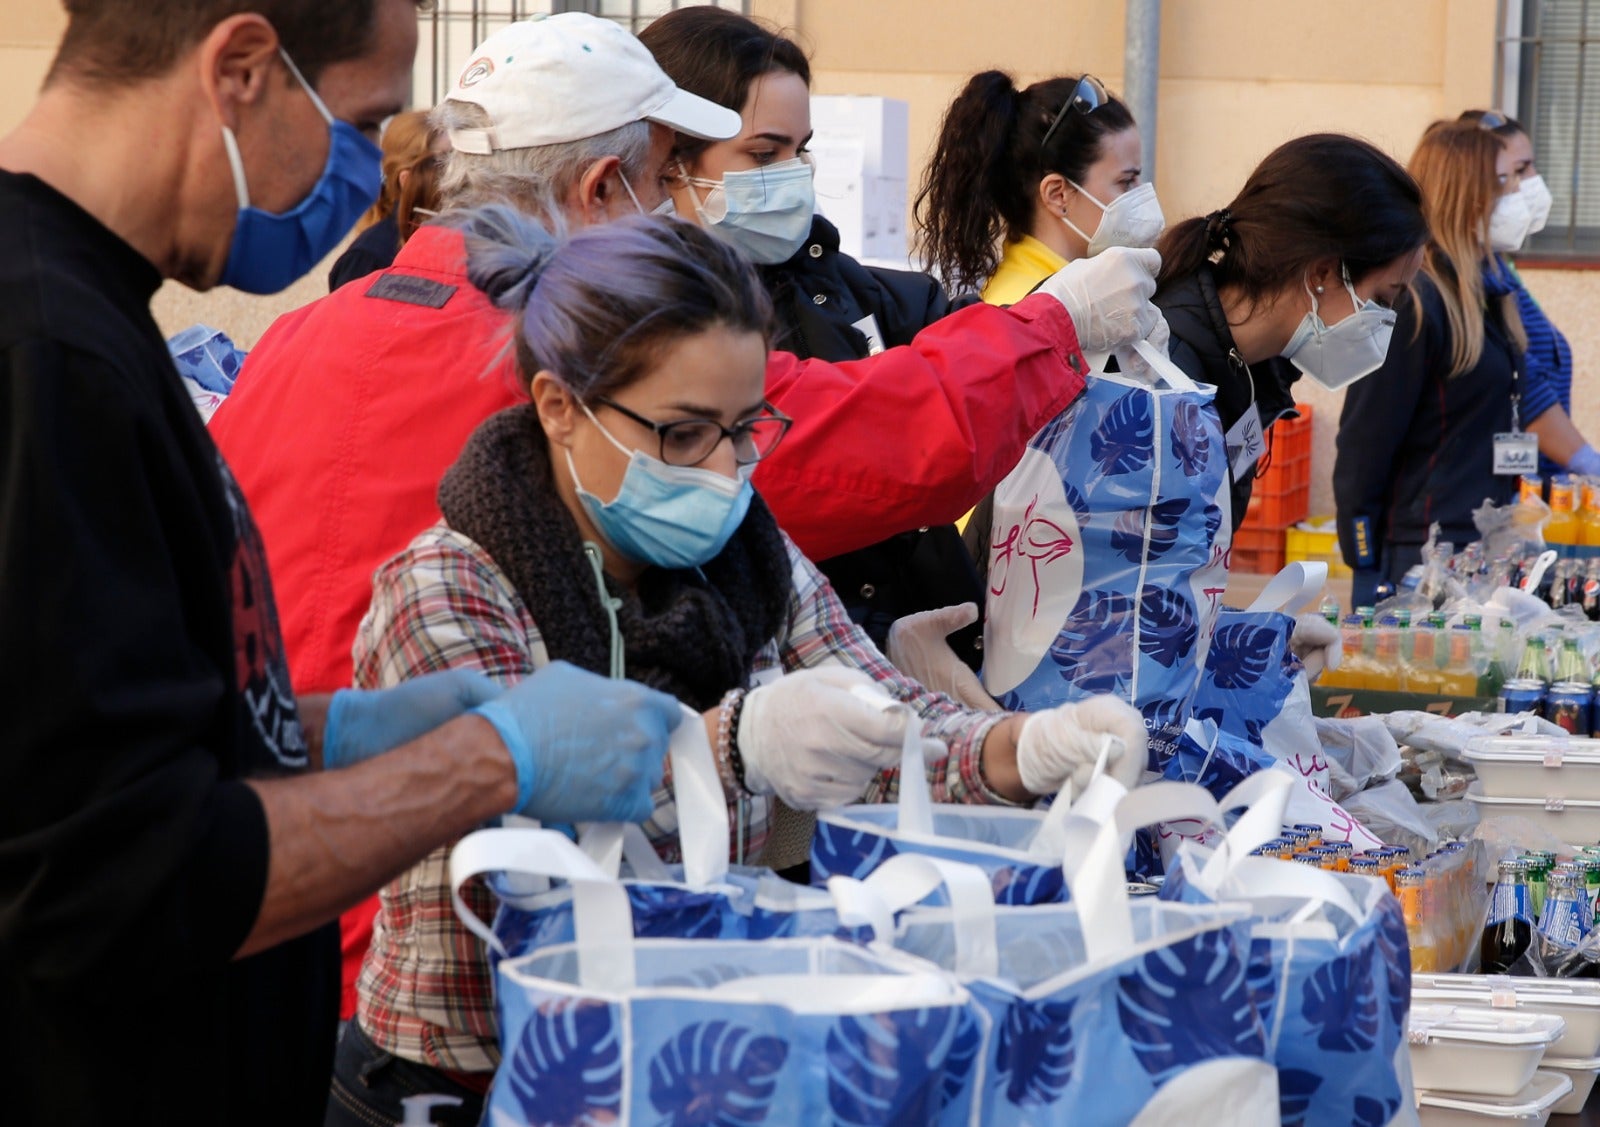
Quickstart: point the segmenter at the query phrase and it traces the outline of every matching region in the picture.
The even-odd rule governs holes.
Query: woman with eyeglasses
[[[955,293],[978,288],[990,304],[1012,305],[1069,261],[1093,255],[1108,246],[1151,247],[1165,225],[1153,185],[1141,181],[1141,137],[1128,108],[1091,75],[1045,79],[1019,91],[1008,73],[992,70],[974,75],[947,110],[915,207],[925,261]]]
[[[921,717],[936,801],[1022,805],[1073,780],[1086,786],[1105,735],[1116,735],[1108,769],[1128,786],[1139,780],[1147,752],[1140,715],[1117,699],[1095,698],[1028,716],[967,709],[897,673],[849,617],[821,575],[787,539],[750,483],[751,469],[782,442],[788,423],[763,397],[773,309],[755,271],[729,245],[694,225],[667,218],[631,218],[584,229],[562,244],[507,207],[464,214],[469,278],[512,316],[517,371],[532,401],[492,416],[473,434],[438,489],[442,519],[379,570],[354,649],[356,684],[383,686],[443,668],[471,668],[510,683],[558,659],[667,691],[702,715],[731,811],[749,827],[746,853],[759,853],[774,799],[804,811],[895,796],[903,728],[873,700],[907,701]],[[408,1085],[476,1100],[499,1058],[486,953],[451,913],[445,849],[387,886],[358,988],[363,1026],[379,1020],[403,1046]],[[669,860],[677,851],[677,815],[665,786],[644,832]],[[493,911],[485,891],[467,890],[482,915]]]
[[[1257,464],[1273,422],[1294,412],[1292,386],[1303,373],[1327,389],[1343,388],[1383,365],[1396,315],[1392,310],[1419,270],[1427,232],[1418,185],[1396,161],[1366,142],[1337,134],[1314,134],[1281,144],[1256,167],[1237,196],[1225,207],[1170,227],[1157,245],[1163,258],[1155,301],[1168,322],[1170,356],[1192,379],[1217,386],[1215,402],[1230,454],[1232,519],[1235,530],[1246,516]]]
[[[1527,430],[1537,436],[1540,449],[1540,472],[1545,475],[1568,472],[1591,476],[1600,475],[1600,454],[1584,437],[1571,420],[1572,384],[1572,352],[1565,336],[1552,324],[1506,257],[1520,250],[1528,238],[1545,228],[1552,205],[1551,193],[1537,169],[1531,139],[1521,123],[1496,111],[1470,110],[1459,115],[1458,121],[1478,123],[1498,136],[1512,160],[1511,174],[1518,184],[1517,198],[1506,196],[1491,234],[1506,277],[1514,283],[1514,296],[1527,340],[1524,374],[1525,384],[1520,403]],[[1526,232],[1519,235],[1526,213]]]
[[[1351,595],[1357,603],[1372,603],[1377,584],[1385,580],[1397,585],[1418,562],[1431,525],[1439,524],[1442,539],[1459,544],[1478,539],[1471,513],[1487,500],[1505,504],[1517,495],[1519,474],[1532,469],[1537,444],[1531,435],[1504,437],[1520,430],[1527,417],[1517,404],[1525,387],[1525,336],[1514,293],[1516,286],[1496,254],[1497,231],[1505,227],[1506,201],[1521,204],[1513,156],[1492,132],[1472,122],[1438,122],[1427,128],[1408,166],[1420,188],[1431,235],[1412,299],[1398,304],[1392,346],[1376,376],[1349,389],[1342,409],[1333,481],[1342,554],[1355,571]]]

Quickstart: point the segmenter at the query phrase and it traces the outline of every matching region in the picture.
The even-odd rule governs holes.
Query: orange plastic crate
[[[1271,575],[1282,569],[1285,559],[1285,530],[1281,528],[1272,529],[1256,528],[1245,525],[1236,531],[1233,538],[1229,567],[1231,571],[1246,573]]]
[[[1297,405],[1301,418],[1278,420],[1271,429],[1271,456],[1266,468],[1255,480],[1244,524],[1260,531],[1275,530],[1280,541],[1278,549],[1281,555],[1282,530],[1308,518],[1311,465],[1312,407],[1305,405]]]

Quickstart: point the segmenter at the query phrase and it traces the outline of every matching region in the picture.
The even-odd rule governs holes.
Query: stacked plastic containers
[[[1411,1053],[1423,1124],[1543,1123],[1548,1116],[1581,1112],[1600,1073],[1600,981],[1418,973],[1413,979]],[[1466,1023],[1456,1028],[1447,1017],[1460,1015]],[[1511,1086],[1526,1075],[1522,1088]]]
[[[1479,775],[1465,796],[1477,805],[1481,817],[1512,816],[1528,819],[1563,842],[1576,846],[1600,840],[1600,741],[1578,738],[1528,735],[1474,738],[1462,754]]]

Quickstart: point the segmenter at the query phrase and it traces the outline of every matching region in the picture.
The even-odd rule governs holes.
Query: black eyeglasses
[[[660,443],[660,460],[672,466],[694,467],[709,457],[724,438],[732,439],[736,463],[741,466],[754,464],[771,454],[794,421],[766,403],[762,404],[766,412],[725,427],[715,420],[699,418],[660,423],[639,414],[606,397],[597,397],[593,400],[656,432]]]
[[[1045,149],[1053,135],[1069,112],[1077,112],[1086,115],[1090,114],[1110,101],[1110,94],[1102,83],[1095,77],[1085,74],[1078,81],[1072,93],[1056,115],[1041,142],[1041,150]]]

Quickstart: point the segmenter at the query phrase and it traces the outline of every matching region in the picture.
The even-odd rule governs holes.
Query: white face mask
[[[802,247],[811,229],[815,210],[814,171],[809,160],[800,157],[756,168],[726,172],[719,181],[685,175],[702,226],[740,250],[754,263],[773,265],[787,261]],[[703,201],[695,188],[709,189]]]
[[[1499,197],[1490,218],[1489,241],[1492,251],[1504,253],[1513,252],[1521,248],[1532,229],[1532,216],[1527,197],[1519,190]]]
[[[1328,390],[1338,390],[1375,371],[1383,365],[1396,319],[1395,312],[1372,301],[1363,302],[1355,292],[1346,267],[1341,264],[1342,281],[1353,303],[1355,312],[1329,327],[1319,317],[1317,295],[1303,282],[1312,302],[1312,309],[1305,315],[1282,355],[1309,377]]]
[[[1153,246],[1164,230],[1165,220],[1152,183],[1146,182],[1113,199],[1110,204],[1103,204],[1081,186],[1069,180],[1071,185],[1087,199],[1101,209],[1102,214],[1094,234],[1090,236],[1077,227],[1064,213],[1061,221],[1087,242],[1087,253],[1091,257],[1110,247],[1147,248]]]
[[[1552,206],[1552,195],[1541,175],[1535,175],[1522,180],[1519,193],[1527,203],[1530,215],[1529,235],[1535,234],[1545,228]]]

